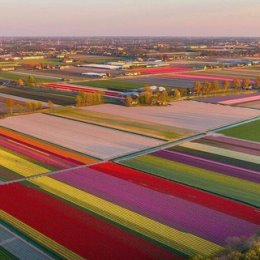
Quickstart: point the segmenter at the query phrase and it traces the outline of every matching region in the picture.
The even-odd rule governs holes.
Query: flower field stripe
[[[194,142],[187,142],[180,145],[182,147],[189,148],[201,151],[215,154],[224,156],[241,160],[254,163],[259,164],[259,156],[256,156],[238,152],[227,150],[229,149],[226,149],[215,147],[208,145],[198,143]]]
[[[255,171],[241,168],[227,164],[213,161],[214,160],[210,160],[191,155],[173,151],[167,150],[162,150],[154,153],[152,155],[160,157],[166,159],[175,161],[202,168],[208,170],[217,172],[225,174],[231,176],[247,180],[258,183],[260,183],[260,172]]]
[[[253,207],[231,200],[197,189],[175,182],[149,174],[130,168],[117,164],[109,162],[105,163],[101,163],[89,167],[95,169],[104,173],[127,181],[138,185],[144,187],[172,196],[175,196],[204,206],[245,220],[256,224],[260,226],[260,211],[258,211]]]
[[[7,152],[1,149],[0,150],[0,154],[1,162],[0,162],[2,166],[21,175],[25,177],[41,174],[49,172],[49,170],[48,169],[41,166],[35,164],[31,162],[17,156],[13,154]]]
[[[248,97],[245,97],[229,100],[218,102],[221,104],[231,105],[244,103],[254,101],[260,100],[260,95],[256,96]]]
[[[259,169],[259,164],[247,162],[242,160],[237,159],[211,153],[197,150],[195,149],[187,148],[179,146],[175,146],[171,148],[168,148],[168,150],[181,152],[182,153],[189,154],[195,156],[199,156],[199,157],[215,161],[222,163],[227,163],[227,158],[228,160],[228,164],[243,168],[248,169],[255,171],[258,171]]]
[[[70,164],[64,160],[64,161],[60,158],[52,158],[52,156],[48,154],[40,152],[35,149],[31,149],[30,147],[18,144],[7,139],[3,138],[0,137],[0,145],[10,150],[14,151],[34,160],[39,162],[56,168],[57,169],[61,169],[73,167],[75,165]]]
[[[246,97],[250,97],[259,96],[258,92],[257,94],[251,94],[235,95],[228,95],[222,96],[206,97],[207,98],[203,97],[196,99],[197,100],[208,103],[217,103],[228,100],[235,100],[241,97],[245,98]]]
[[[102,199],[55,180],[48,177],[42,177],[31,181],[35,184],[38,185],[43,189],[53,194],[76,204],[108,219],[143,235],[167,246],[182,252],[190,256],[198,254],[207,255],[211,255],[222,250],[222,247],[218,245],[188,233],[182,232],[141,215]]]
[[[150,260],[156,260],[160,259],[171,260],[181,260],[184,258],[177,255],[170,250],[151,242],[109,223],[65,202],[35,188],[32,188],[18,183],[4,186],[0,190],[0,205],[3,210],[17,219],[53,240],[86,259],[101,260],[131,260],[135,259]],[[79,259],[77,258],[68,258],[71,259]]]
[[[59,244],[53,240],[45,236],[36,230],[27,225],[14,217],[6,212],[0,209],[0,218],[5,222],[11,225],[20,231],[24,234],[43,245],[45,247],[49,248],[59,255],[65,258],[66,259],[83,259],[83,258]]]
[[[244,180],[221,174],[217,174],[214,172],[202,169],[197,167],[191,166],[150,155],[146,155],[131,160],[122,162],[123,164],[133,168],[171,180],[175,181],[213,193],[243,202],[249,204],[253,206],[260,207],[260,185],[255,183]]]
[[[214,140],[206,138],[202,138],[198,140],[195,141],[198,143],[206,144],[221,148],[222,148],[235,151],[240,152],[247,154],[258,156],[260,157],[260,150],[252,149],[247,147],[239,146],[241,145],[230,144],[226,142],[221,142]]]
[[[59,173],[51,176],[52,178],[70,185],[76,188],[90,193],[94,195],[143,215],[167,225],[190,233],[216,243],[224,245],[227,237],[238,236],[251,236],[257,228],[257,225],[245,221],[202,206],[185,200],[180,198],[171,196],[155,191],[140,186],[102,173],[86,167],[80,169]],[[190,218],[193,214],[193,220],[191,225]],[[205,222],[208,227],[205,229]]]
[[[225,143],[242,147],[258,151],[260,151],[260,144],[256,142],[252,142],[245,140],[235,138],[221,135],[210,135],[203,138],[206,139],[215,141]]]
[[[97,160],[90,157],[85,156],[78,153],[74,152],[64,149],[58,147],[41,141],[35,138],[32,138],[23,134],[1,127],[0,128],[0,135],[5,136],[13,140],[14,140],[18,141],[22,143],[43,151],[47,151],[48,153],[53,154],[57,156],[63,158],[67,160],[71,160],[78,163],[83,164],[90,164],[96,162]]]

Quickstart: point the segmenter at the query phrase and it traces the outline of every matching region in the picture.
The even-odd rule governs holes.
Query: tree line
[[[154,91],[148,87],[145,87],[143,92],[140,95],[136,96],[134,95],[130,96],[126,96],[125,99],[124,104],[129,107],[135,105],[142,105],[155,106],[153,105],[163,106],[168,105],[170,100],[169,99],[169,95],[167,91],[166,90],[160,91]]]
[[[194,86],[194,91],[196,95],[207,95],[222,92],[227,92],[231,90],[231,89],[236,90],[249,89],[252,87],[252,83],[250,79],[246,78],[242,79],[235,79],[232,81],[224,81],[221,85],[218,80],[214,80],[213,82],[207,81],[203,82],[197,81],[195,81]],[[256,88],[260,88],[260,77],[257,77],[254,83],[254,87]]]
[[[35,77],[30,75],[26,78],[28,79],[24,79],[20,78],[14,82],[19,86],[25,86],[36,87],[38,83]]]
[[[100,91],[100,92],[91,93],[83,92],[79,92],[75,99],[76,105],[77,106],[85,106],[96,105],[104,103],[104,93]]]
[[[28,112],[32,112],[43,109],[43,104],[40,102],[27,102],[25,103],[17,102],[14,100],[10,98],[8,98],[4,100],[4,102],[5,106],[8,112],[8,114],[11,114],[11,116],[14,112],[15,110],[17,113]]]

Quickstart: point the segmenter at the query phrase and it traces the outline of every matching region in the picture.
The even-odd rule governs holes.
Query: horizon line
[[[0,35],[0,38],[40,38],[38,37],[45,38],[58,38],[56,37],[65,38],[91,38],[98,37],[109,38],[113,37],[134,38],[153,38],[151,37],[158,38],[260,38],[260,36],[241,36],[231,35],[227,36],[227,35],[220,36],[204,35],[206,36],[199,35],[195,35],[191,36],[187,35],[186,36],[178,35],[79,35],[75,36],[67,35]]]

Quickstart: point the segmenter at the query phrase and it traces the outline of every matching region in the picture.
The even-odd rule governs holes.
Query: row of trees
[[[156,105],[160,106],[164,106],[169,104],[169,96],[167,91],[166,90],[162,91],[154,92],[148,88],[138,96],[127,96],[125,99],[125,105],[129,107],[135,105],[139,105],[137,104],[144,105],[152,106]]]
[[[89,93],[84,92],[80,92],[75,98],[76,106],[85,106],[96,105],[104,103],[104,96],[103,92]]]
[[[20,86],[27,86],[36,87],[38,83],[35,77],[34,77],[30,75],[26,78],[28,79],[25,79],[19,78],[16,82],[17,85]]]
[[[251,85],[251,80],[247,78],[246,78],[242,80],[238,79],[234,79],[233,82],[228,81],[224,81],[221,85],[218,80],[212,81],[214,82],[206,81],[202,83],[199,81],[195,81],[194,86],[194,92],[198,95],[206,95],[214,93],[223,92],[228,92],[231,88],[235,90],[248,89]],[[254,81],[255,87],[260,88],[260,77],[256,77],[258,78]]]
[[[6,99],[5,99],[4,103],[9,114],[13,114],[14,110],[15,111],[19,113],[26,112],[31,112],[43,109],[43,104],[40,102],[34,102],[20,103],[15,101],[15,100],[8,98]]]

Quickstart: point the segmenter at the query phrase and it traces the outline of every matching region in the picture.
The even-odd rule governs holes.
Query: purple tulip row
[[[161,193],[127,181],[85,167],[77,170],[68,170],[64,172],[53,175],[52,178],[65,183],[114,203],[177,229],[182,231],[191,233],[198,236],[216,243],[224,245],[227,238],[231,236],[248,236],[254,233],[256,229],[256,225],[247,221],[231,216],[185,200],[180,198]]]
[[[216,172],[216,174],[219,173],[227,175],[254,182],[260,183],[260,174],[259,172],[231,165],[224,163],[222,163],[207,159],[196,156],[191,155],[180,152],[177,152],[169,150],[162,150],[157,152],[153,153],[153,155],[166,159],[186,164],[204,169]]]

